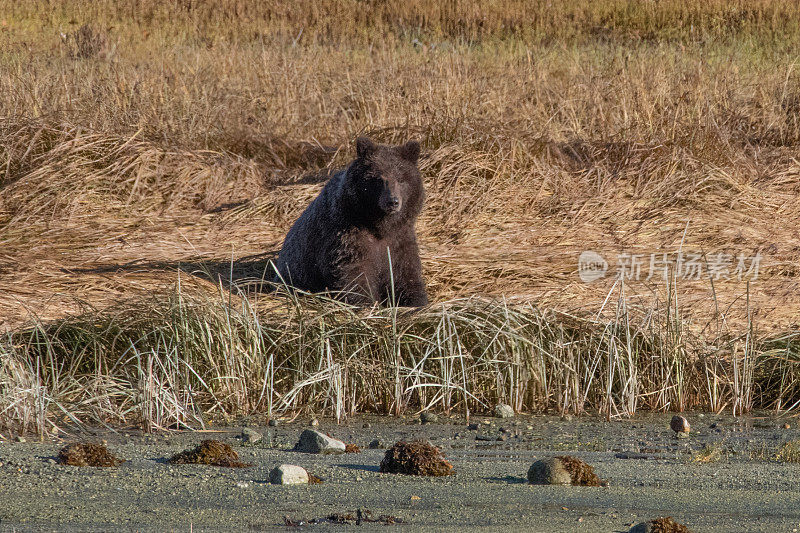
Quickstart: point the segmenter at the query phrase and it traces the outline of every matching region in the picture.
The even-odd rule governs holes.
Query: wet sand
[[[356,417],[341,425],[323,419],[318,429],[363,448],[363,452],[327,457],[291,451],[308,419],[266,427],[253,420],[245,422],[265,437],[258,445],[244,446],[240,437],[242,425],[216,428],[211,432],[174,432],[146,436],[134,431],[85,433],[59,442],[0,442],[0,531],[260,531],[310,529],[322,531],[352,529],[354,525],[318,524],[288,529],[283,519],[304,520],[363,509],[400,518],[403,525],[362,524],[358,529],[398,528],[423,531],[497,530],[556,531],[626,531],[635,523],[669,514],[695,531],[792,531],[800,529],[800,464],[771,461],[771,454],[786,441],[800,438],[800,430],[782,428],[784,420],[765,418],[745,419],[689,414],[693,430],[689,439],[676,439],[669,427],[669,414],[607,422],[586,416],[564,421],[557,417],[471,418],[479,429],[469,429],[463,417],[441,417],[437,423],[421,425],[411,418]],[[425,438],[441,448],[457,473],[446,478],[422,478],[378,473],[378,467],[386,448],[399,439]],[[531,486],[524,482],[527,469],[537,459],[566,452],[590,462],[608,487]],[[165,459],[205,438],[215,438],[233,445],[250,468],[234,469],[194,465],[169,465]],[[111,451],[128,462],[116,468],[82,468],[56,465],[54,459],[65,442],[106,440]],[[269,484],[269,470],[281,463],[298,464],[325,480],[322,485],[282,486]],[[705,464],[692,460],[706,444],[723,450],[721,459]],[[368,443],[377,437],[385,448],[367,449]]]

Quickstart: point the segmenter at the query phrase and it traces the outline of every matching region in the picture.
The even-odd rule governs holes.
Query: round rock
[[[690,425],[688,421],[685,417],[678,415],[672,417],[670,424],[670,428],[677,434],[688,434],[690,431]]]
[[[513,409],[510,405],[504,404],[498,404],[494,410],[495,416],[499,418],[512,418],[515,414]]]
[[[530,484],[545,485],[570,485],[572,481],[570,473],[564,468],[563,463],[557,458],[553,457],[547,459],[539,460],[532,464],[527,474],[527,479]]]
[[[420,414],[420,420],[422,424],[434,423],[438,422],[438,415],[431,412],[425,411]]]
[[[243,428],[241,437],[243,443],[248,444],[255,444],[261,441],[263,437],[260,433],[256,431],[249,428]]]
[[[308,484],[309,480],[308,472],[300,466],[287,464],[283,464],[271,470],[269,475],[271,484],[293,485],[300,484]]]
[[[339,440],[330,437],[318,431],[310,429],[306,429],[301,434],[298,442],[293,450],[301,452],[320,454],[336,454],[345,453],[345,443]]]

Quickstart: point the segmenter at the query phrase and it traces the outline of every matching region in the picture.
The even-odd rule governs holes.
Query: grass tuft
[[[795,440],[784,443],[775,454],[775,458],[777,461],[791,463],[800,463],[800,441]]]

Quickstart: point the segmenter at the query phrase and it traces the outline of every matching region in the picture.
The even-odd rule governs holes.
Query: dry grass
[[[5,51],[0,62],[0,163],[3,192],[0,208],[0,311],[6,327],[17,325],[34,311],[43,319],[78,310],[80,300],[99,306],[173,282],[179,265],[192,269],[203,259],[218,271],[233,258],[277,250],[286,230],[329,173],[352,157],[352,139],[363,131],[390,143],[418,136],[426,147],[422,167],[430,194],[420,227],[425,268],[435,299],[474,294],[517,296],[557,307],[599,309],[612,283],[583,284],[576,275],[577,257],[583,249],[595,249],[615,263],[616,254],[689,251],[708,254],[762,253],[765,260],[749,306],[770,330],[796,323],[798,240],[793,228],[798,215],[796,147],[799,135],[796,53],[790,4],[777,2],[741,5],[644,2],[635,10],[613,1],[549,8],[525,27],[520,5],[508,1],[485,13],[466,3],[461,17],[423,1],[415,6],[374,4],[384,15],[367,24],[349,2],[254,7],[235,3],[195,3],[190,11],[145,2],[133,13],[112,3],[58,3],[50,15],[12,2],[0,42]],[[744,283],[717,281],[712,305],[708,279],[681,285],[680,306],[701,327],[720,310],[729,324],[745,324]],[[116,43],[113,56],[64,49],[60,33],[90,42]],[[384,32],[384,26],[417,27],[412,12],[424,18],[423,33],[446,47],[418,47],[404,31]],[[653,281],[629,284],[627,295],[647,306],[665,290]],[[260,27],[257,39],[238,26]],[[168,8],[177,12],[174,23],[165,23]],[[300,28],[308,42],[292,44]],[[631,38],[632,28],[653,38]]]
[[[790,1],[726,2],[604,0],[600,2],[408,2],[166,2],[56,1],[29,3],[0,0],[0,330],[15,330],[2,349],[2,414],[17,423],[44,431],[60,406],[80,419],[138,418],[157,428],[176,418],[198,423],[200,410],[265,409],[265,385],[240,376],[264,376],[266,362],[230,356],[262,342],[256,323],[283,324],[250,295],[243,329],[230,332],[228,297],[207,303],[219,285],[236,291],[258,281],[289,226],[331,172],[349,161],[354,137],[365,132],[386,143],[417,137],[425,146],[421,167],[430,196],[419,225],[424,267],[434,301],[457,300],[424,313],[423,325],[443,318],[473,328],[478,314],[497,320],[506,310],[537,333],[519,342],[517,330],[484,326],[526,346],[546,336],[553,355],[580,359],[567,342],[577,330],[609,363],[564,368],[535,386],[514,377],[517,407],[580,409],[590,403],[613,415],[645,408],[792,408],[800,398],[796,334],[800,253],[797,148],[800,143],[800,7]],[[738,281],[632,281],[621,287],[610,278],[587,285],[577,277],[577,256],[585,249],[598,250],[614,266],[619,253],[694,252],[763,255],[760,277],[749,284]],[[217,361],[181,355],[204,380],[213,374],[221,383],[198,385],[172,353],[174,317],[199,308],[196,329],[207,319],[208,338],[225,338],[229,348],[212,347]],[[173,291],[180,273],[201,303],[143,302],[136,297],[167,292],[179,300],[187,291]],[[411,401],[375,386],[381,393],[354,407],[396,411]],[[491,391],[467,389],[484,401],[513,394],[502,376]],[[498,299],[493,311],[461,299],[472,295]],[[20,326],[82,313],[82,317],[19,331]],[[281,408],[321,398],[313,387]],[[311,375],[284,374],[283,393]],[[112,366],[83,369],[82,356]],[[436,372],[439,383],[452,383],[453,374]],[[39,343],[66,354],[55,360]],[[381,347],[370,364],[387,363]],[[518,364],[501,371],[517,377]],[[287,369],[273,359],[275,374]]]
[[[0,343],[0,419],[6,430],[52,433],[77,424],[138,424],[148,430],[176,427],[203,427],[207,414],[218,419],[262,411],[270,416],[304,411],[329,414],[340,420],[358,412],[398,413],[423,410],[486,412],[499,402],[511,404],[515,411],[603,412],[608,418],[631,415],[639,410],[732,409],[737,413],[757,408],[795,408],[800,401],[796,376],[800,359],[794,338],[778,353],[775,338],[747,339],[727,335],[709,339],[679,329],[683,319],[667,309],[640,316],[623,312],[611,320],[580,317],[524,304],[474,298],[444,302],[416,312],[395,308],[359,310],[336,300],[310,296],[232,295],[221,289],[217,297],[179,287],[175,292],[121,303],[110,308],[16,330]],[[761,381],[754,376],[767,367],[771,381]]]

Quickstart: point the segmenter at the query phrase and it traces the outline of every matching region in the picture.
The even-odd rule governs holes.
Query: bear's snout
[[[384,193],[381,197],[379,202],[381,210],[387,213],[396,213],[400,211],[402,206],[402,199],[398,196],[391,193]]]

